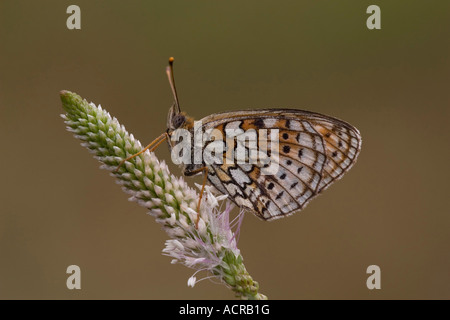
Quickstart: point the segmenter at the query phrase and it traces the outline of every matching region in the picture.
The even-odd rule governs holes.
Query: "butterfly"
[[[272,220],[287,216],[301,210],[314,198],[343,176],[355,163],[361,149],[362,140],[358,129],[344,121],[314,112],[292,109],[272,109],[236,111],[212,114],[200,120],[198,125],[186,113],[181,111],[176,90],[173,73],[173,58],[170,58],[166,70],[174,98],[174,102],[168,113],[167,130],[140,152],[124,160],[121,164],[148,149],[152,151],[166,139],[169,143],[169,147],[173,152],[177,146],[173,143],[176,131],[183,130],[191,135],[184,141],[190,143],[187,160],[192,160],[196,154],[194,146],[204,152],[208,145],[219,144],[219,152],[215,149],[214,161],[190,161],[179,164],[185,177],[204,173],[204,181],[198,205],[198,209],[207,179],[220,193],[227,195],[236,205],[249,211],[264,220]],[[199,145],[193,138],[197,133],[203,134],[214,130],[218,135],[208,141],[201,140]],[[250,140],[238,139],[247,132],[254,132],[261,143],[251,145]],[[266,156],[256,161],[250,161],[254,150],[257,156],[263,150]],[[276,166],[276,170],[267,171],[269,157]],[[236,161],[239,147],[244,161]],[[234,144],[229,144],[230,132],[235,133],[230,137]],[[266,140],[260,139],[263,134]]]

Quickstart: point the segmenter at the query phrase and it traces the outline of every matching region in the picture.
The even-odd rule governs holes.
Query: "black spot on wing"
[[[265,127],[263,119],[259,118],[258,118],[253,121],[253,125],[259,129],[263,128]]]
[[[284,192],[285,191],[282,191],[276,196],[276,200],[278,200],[283,196]]]
[[[285,121],[285,127],[288,129],[290,129],[290,121],[291,120],[287,119]]]

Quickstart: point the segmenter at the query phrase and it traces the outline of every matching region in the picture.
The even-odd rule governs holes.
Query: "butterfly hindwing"
[[[236,150],[223,150],[223,164],[208,164],[209,169],[208,180],[222,193],[226,194],[238,205],[251,211],[264,220],[276,219],[303,209],[308,202],[345,173],[355,162],[361,146],[361,138],[357,129],[341,120],[310,112],[286,109],[268,109],[266,110],[229,112],[211,115],[201,120],[204,130],[216,129],[221,131],[225,140],[228,132],[235,132],[234,141]],[[263,149],[270,159],[278,164],[277,170],[268,174],[264,173],[268,163],[250,161],[256,145],[239,140],[239,136],[252,130],[256,132],[258,140],[257,152]],[[239,141],[241,141],[240,163],[237,159]],[[264,130],[267,145],[259,138]],[[277,143],[276,152],[272,152],[271,143]]]

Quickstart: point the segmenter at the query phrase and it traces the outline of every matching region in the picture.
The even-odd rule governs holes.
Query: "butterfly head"
[[[185,112],[180,112],[176,103],[175,102],[169,110],[167,121],[167,126],[168,132],[172,132],[177,129],[184,128],[188,129],[193,126],[193,121],[191,117],[187,116]]]

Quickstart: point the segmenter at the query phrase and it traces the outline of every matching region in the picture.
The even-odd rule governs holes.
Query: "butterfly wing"
[[[248,163],[252,150],[249,144],[244,145],[246,162],[236,161],[235,154],[224,149],[221,163],[208,164],[208,181],[221,192],[225,194],[239,206],[248,209],[264,220],[271,220],[289,215],[304,208],[308,202],[339,178],[354,165],[361,147],[361,137],[357,129],[344,121],[316,113],[292,109],[269,109],[265,110],[228,112],[210,115],[201,120],[203,130],[215,129],[222,133],[223,137],[227,137],[227,132],[238,132],[233,140],[239,142],[239,132],[246,132],[253,130],[258,133],[258,140],[264,128],[270,145],[278,138],[278,152],[270,154],[270,159],[278,164],[277,170],[268,174],[264,172],[268,164],[262,162]],[[260,143],[256,148],[262,148]]]

